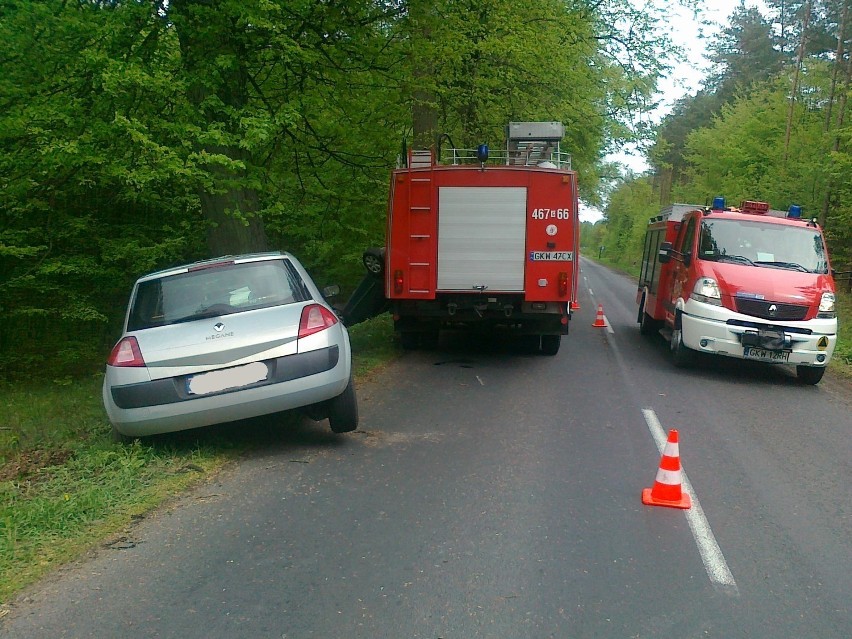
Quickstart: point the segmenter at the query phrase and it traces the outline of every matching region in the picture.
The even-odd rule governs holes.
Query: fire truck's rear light
[[[563,296],[567,295],[568,291],[568,273],[563,271],[559,273],[558,278],[558,292],[559,296]]]
[[[403,287],[404,283],[403,274],[402,270],[394,270],[394,279],[393,277],[394,285],[394,292],[397,294],[401,294],[403,291]]]

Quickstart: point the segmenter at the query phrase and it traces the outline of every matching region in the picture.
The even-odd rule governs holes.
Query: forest
[[[669,0],[642,7],[628,0],[1,0],[0,15],[0,381],[32,376],[65,379],[97,373],[118,334],[131,284],[140,274],[196,259],[248,251],[287,250],[299,256],[321,286],[335,282],[350,290],[361,276],[360,252],[383,241],[388,177],[407,148],[500,144],[509,121],[563,121],[583,200],[604,210],[604,221],[584,228],[583,247],[597,253],[599,245],[628,263],[638,252],[646,220],[671,201],[703,202],[721,193],[733,204],[741,199],[768,200],[775,209],[798,203],[826,228],[835,267],[852,263],[852,161],[847,101],[852,75],[849,51],[849,0],[769,0],[764,14],[741,6],[718,38],[706,44],[712,69],[700,91],[684,98],[657,127],[643,117],[655,107],[659,82],[682,52],[672,43],[665,17],[675,4],[701,14],[701,0]],[[628,143],[644,148],[651,170],[639,176],[606,160],[607,155]]]
[[[852,176],[852,127],[848,102],[852,72],[849,0],[796,1],[768,0],[768,13],[740,5],[733,13],[728,24],[706,48],[710,70],[700,91],[682,98],[657,127],[646,148],[650,170],[644,175],[621,174],[609,182],[604,221],[596,225],[584,224],[583,242],[587,251],[608,254],[611,260],[629,271],[641,255],[642,240],[649,218],[658,214],[663,205],[678,202],[706,205],[716,196],[724,196],[729,206],[738,206],[742,200],[766,201],[775,209],[787,210],[793,203],[802,207],[805,217],[816,219],[824,229],[841,290],[852,290],[849,278],[852,267]]]

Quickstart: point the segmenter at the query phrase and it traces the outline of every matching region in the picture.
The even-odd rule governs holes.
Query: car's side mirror
[[[664,242],[660,244],[659,251],[658,260],[661,264],[665,264],[669,262],[671,258],[672,242]]]

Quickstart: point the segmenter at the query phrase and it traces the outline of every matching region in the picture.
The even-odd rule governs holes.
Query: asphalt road
[[[63,571],[17,602],[0,624],[3,639],[76,637],[275,638],[470,638],[701,637],[844,638],[852,636],[852,399],[847,386],[828,378],[816,387],[800,386],[791,370],[709,360],[686,372],[671,366],[663,339],[640,337],[636,323],[635,287],[629,280],[584,260],[581,306],[557,357],[533,355],[506,341],[484,342],[446,334],[438,350],[410,352],[358,389],[362,420],[358,433],[331,436],[326,424],[265,422],[230,427],[235,438],[245,429],[269,429],[268,446],[169,508],[133,525],[126,539]],[[684,487],[695,499],[690,511],[642,505],[639,494],[655,480],[663,437],[671,428],[679,431]],[[608,328],[592,327],[598,304],[604,308]]]

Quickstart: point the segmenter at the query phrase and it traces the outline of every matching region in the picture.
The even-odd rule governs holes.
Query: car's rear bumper
[[[189,429],[248,418],[303,407],[336,397],[345,389],[350,377],[350,363],[348,351],[343,358],[337,345],[328,348],[277,358],[266,362],[269,370],[268,379],[247,386],[204,395],[194,395],[187,393],[186,376],[181,376],[132,384],[115,385],[108,369],[103,388],[103,400],[110,422],[121,433],[128,436],[143,436]]]

